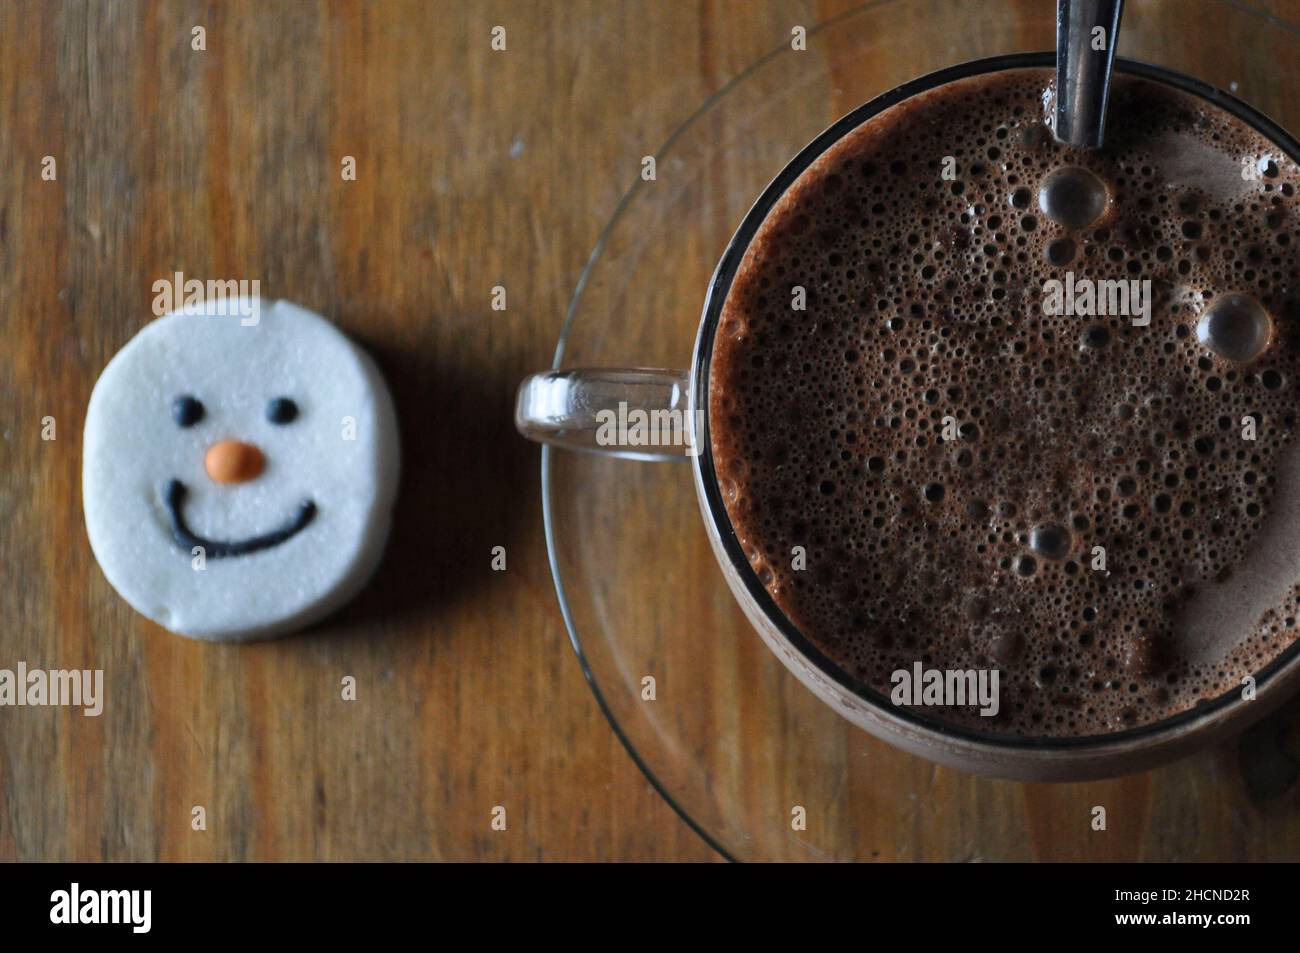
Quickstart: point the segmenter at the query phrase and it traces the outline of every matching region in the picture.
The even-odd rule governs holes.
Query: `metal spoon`
[[[1053,132],[1058,141],[1070,145],[1087,148],[1100,148],[1104,140],[1105,115],[1109,94],[1111,74],[1124,0],[1058,0],[1057,33],[1057,98]]]

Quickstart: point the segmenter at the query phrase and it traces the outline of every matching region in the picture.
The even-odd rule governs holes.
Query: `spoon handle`
[[[1057,94],[1054,133],[1059,142],[1085,148],[1100,148],[1103,143],[1105,119],[1113,63],[1124,0],[1058,0],[1057,33]]]

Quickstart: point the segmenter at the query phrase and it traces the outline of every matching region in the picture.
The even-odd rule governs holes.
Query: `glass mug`
[[[1282,705],[1300,686],[1300,639],[1255,674],[1255,697],[1247,700],[1238,689],[1149,725],[1097,735],[1060,738],[1031,737],[977,731],[944,722],[918,710],[894,705],[886,694],[853,678],[804,637],[783,613],[753,571],[734,532],[722,498],[712,456],[707,409],[714,338],[733,279],[752,238],[787,188],[823,153],[846,134],[899,102],[953,81],[1008,69],[1055,67],[1054,52],[1016,54],[979,60],[935,72],[897,87],[850,112],[815,138],[769,184],[744,218],[719,260],[708,288],[689,372],[646,368],[553,370],[527,377],[518,391],[515,427],[527,438],[565,448],[644,460],[689,461],[706,532],[727,583],[744,614],[767,646],[800,682],[851,723],[904,750],[942,764],[990,776],[1042,781],[1088,780],[1150,769],[1238,732]],[[1219,107],[1252,127],[1299,163],[1300,143],[1249,105],[1205,83],[1152,64],[1116,59],[1116,73],[1158,82]],[[650,444],[667,431],[670,445]]]

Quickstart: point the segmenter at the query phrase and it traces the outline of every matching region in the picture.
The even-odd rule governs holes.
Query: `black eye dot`
[[[172,406],[173,417],[177,425],[184,428],[190,427],[200,421],[204,415],[204,407],[202,403],[191,395],[184,395],[175,399]]]
[[[267,419],[271,422],[277,424],[287,424],[296,419],[299,413],[299,408],[292,399],[285,397],[278,397],[269,402],[267,409]]]

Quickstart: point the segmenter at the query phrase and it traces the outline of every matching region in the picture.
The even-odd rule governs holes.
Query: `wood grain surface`
[[[598,711],[569,646],[548,571],[541,523],[537,450],[513,433],[513,391],[524,374],[548,365],[577,275],[639,161],[712,92],[790,34],[791,23],[814,24],[854,4],[766,0],[526,2],[0,2],[0,667],[103,668],[107,703],[97,719],[63,708],[0,708],[0,860],[717,859],[644,780]],[[343,613],[289,640],[236,647],[178,639],[132,612],[103,579],[87,544],[81,505],[81,430],[91,387],[108,360],[151,318],[152,282],[180,270],[185,276],[259,279],[264,295],[297,301],[330,317],[375,354],[397,398],[405,459],[396,530],[376,581]],[[1143,777],[1117,782],[1113,796],[1139,819],[1154,798],[1177,801],[1209,857],[1268,857],[1300,845],[1297,781],[1270,728],[1223,753],[1232,814],[1269,821],[1196,830],[1196,790],[1153,790]],[[1006,825],[1007,851],[1049,857],[1085,855],[1042,823],[1061,788],[1026,786],[1024,817]],[[937,825],[924,856],[967,860],[960,824]],[[1226,56],[1213,32],[1167,23],[1181,44],[1205,44],[1205,56]],[[955,784],[933,812],[964,816],[980,810]],[[1251,69],[1285,69],[1294,94],[1296,64],[1252,64],[1249,49],[1231,50]],[[1258,4],[1300,20],[1300,0]],[[508,51],[491,50],[492,26],[508,27]],[[508,571],[491,571],[491,548],[507,547]],[[1011,18],[1037,0],[988,5]],[[495,285],[508,288],[508,311],[490,309]],[[340,699],[341,678],[357,678],[357,701]],[[43,157],[56,157],[57,180],[41,179]],[[339,176],[344,156],[356,157],[356,181]],[[492,830],[491,810],[506,807],[507,830]],[[193,807],[205,807],[207,830],[192,829]],[[206,50],[192,49],[193,27],[206,29]],[[55,418],[56,440],[41,439],[44,417]]]

